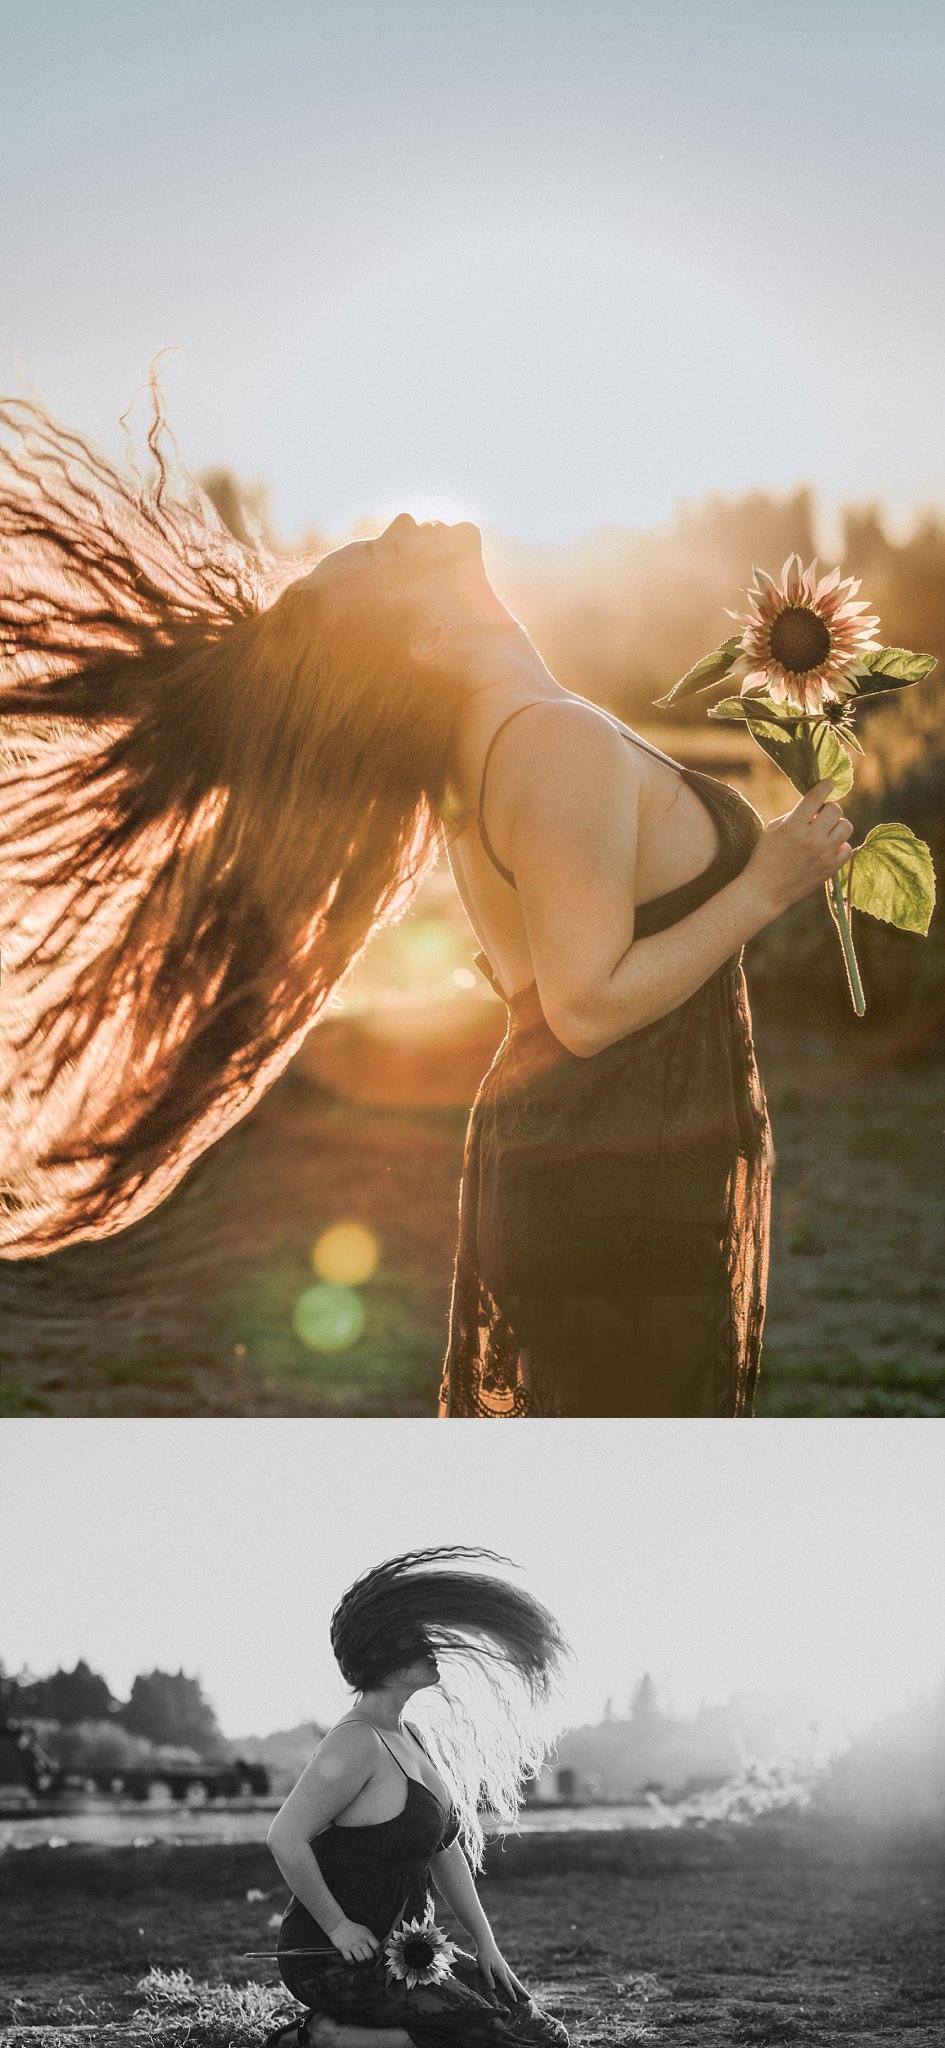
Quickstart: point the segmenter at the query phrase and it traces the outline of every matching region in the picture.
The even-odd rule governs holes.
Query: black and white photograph
[[[853,1457],[845,1422],[729,1433],[707,1453],[704,1428],[665,1420],[605,1431],[592,1421],[517,1437],[384,1422],[143,1421],[9,1426],[2,1546],[19,1563],[5,1607],[0,1855],[13,2048],[67,2048],[91,2038],[135,2048],[450,2047],[454,2044],[798,2043],[942,2041],[945,1987],[940,1931],[945,1899],[945,1502],[936,1434],[922,1424],[861,1432]]]

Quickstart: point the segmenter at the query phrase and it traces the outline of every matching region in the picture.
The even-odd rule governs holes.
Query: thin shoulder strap
[[[484,801],[488,766],[493,749],[499,736],[508,724],[526,710],[548,700],[531,700],[510,713],[498,726],[489,741],[483,764],[477,810],[477,822],[483,847],[489,859],[503,877],[512,887],[516,887],[513,874],[498,858],[489,840],[484,819]]]
[[[406,1772],[405,1768],[391,1748],[385,1739],[380,1729],[377,1728],[375,1724],[368,1724],[373,1727],[383,1745],[400,1769],[409,1782],[410,1778],[410,1774]]]
[[[421,1750],[424,1755],[432,1764],[433,1760],[427,1747],[413,1724],[404,1723],[406,1731]]]
[[[481,840],[487,856],[502,876],[513,888],[517,887],[513,874],[499,859],[488,838],[483,809],[488,765],[495,743],[505,726],[524,711],[548,699],[534,700],[517,708],[502,721],[491,737],[484,760],[478,802],[477,819]],[[684,777],[698,771],[689,770],[660,749],[628,732],[617,720],[603,711],[601,716],[631,744],[640,747],[674,768]]]
[[[385,1739],[380,1729],[375,1724],[364,1721],[360,1725],[367,1725],[377,1734],[383,1745],[400,1769],[409,1782],[409,1776],[400,1760]],[[350,1726],[358,1724],[350,1720],[337,1723],[336,1728],[346,1725]]]
[[[666,764],[675,767],[679,773],[686,774],[693,772],[687,769],[680,763],[660,749],[630,733],[614,719],[608,717],[608,722],[612,723],[617,731],[632,744],[642,748],[661,760]]]

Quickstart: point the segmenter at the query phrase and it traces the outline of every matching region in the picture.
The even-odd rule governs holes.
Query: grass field
[[[940,1843],[878,1839],[799,1816],[700,1831],[519,1838],[492,1853],[481,1893],[503,1950],[538,1998],[566,2022],[577,2048],[650,2041],[700,2048],[721,2044],[929,2043],[939,2048],[945,2033],[945,1972],[938,1935],[945,1899],[945,1867]],[[7,2048],[78,2048],[90,2039],[204,2048],[260,2042],[268,2012],[288,2003],[272,1964],[245,1961],[242,1952],[273,1947],[270,1917],[284,1903],[285,1890],[264,1847],[177,1847],[163,1845],[135,1850],[42,1849],[7,1855],[0,1864],[0,1889],[6,1926]],[[198,1988],[158,1977],[149,1996],[136,1987],[154,1970],[188,1972]]]
[[[296,1414],[429,1415],[445,1345],[465,1113],[461,1107],[378,1106],[340,1098],[295,1069],[201,1162],[162,1210],[110,1242],[35,1261],[0,1262],[4,1411],[8,1414]],[[754,1029],[773,1122],[776,1150],[772,1258],[763,1370],[757,1406],[760,1415],[945,1415],[945,1263],[941,1234],[945,1200],[945,1049],[890,1047],[875,1028],[848,1026],[834,1037],[813,1023],[758,1018]],[[381,1247],[378,1269],[362,1290],[366,1324],[357,1344],[331,1355],[308,1351],[293,1331],[293,1303],[313,1279],[310,1250],[321,1229],[346,1216],[368,1223]],[[467,1102],[490,1054],[487,1037],[467,1077]],[[496,1004],[486,1028],[500,1036],[502,1014]]]

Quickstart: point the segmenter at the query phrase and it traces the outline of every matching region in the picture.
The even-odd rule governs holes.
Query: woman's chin
[[[451,524],[434,522],[428,545],[429,554],[457,560],[468,559],[481,563],[481,531],[473,522],[462,521]]]
[[[462,521],[453,525],[451,531],[460,545],[481,554],[481,531],[474,522]]]

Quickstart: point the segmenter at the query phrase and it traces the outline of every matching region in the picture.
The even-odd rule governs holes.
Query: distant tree
[[[199,480],[224,524],[242,545],[255,548],[259,540],[267,550],[276,555],[297,555],[303,557],[324,553],[328,543],[324,535],[315,528],[306,529],[292,544],[287,544],[275,531],[271,509],[269,485],[261,483],[246,483],[226,467],[217,467],[204,472]]]
[[[120,1710],[119,1719],[129,1732],[143,1736],[152,1742],[192,1748],[208,1759],[226,1753],[227,1745],[221,1733],[214,1710],[204,1695],[199,1680],[185,1675],[182,1670],[176,1674],[156,1670],[135,1677],[128,1704]]]
[[[272,529],[269,486],[244,483],[228,469],[221,467],[209,470],[201,476],[200,482],[224,524],[241,544],[253,546],[258,532],[267,547],[274,550],[279,546]]]
[[[134,1735],[112,1717],[108,1722],[88,1722],[64,1727],[39,1723],[37,1730],[45,1749],[61,1770],[81,1775],[122,1774],[132,1770],[153,1771],[162,1767],[185,1763],[197,1765],[204,1761],[191,1746],[156,1745],[140,1735]]]
[[[115,1703],[107,1682],[81,1658],[71,1672],[60,1668],[47,1678],[34,1678],[26,1674],[13,1681],[14,1695],[8,1706],[8,1712],[58,1722],[63,1725],[108,1718],[114,1711]]]
[[[632,1698],[631,1707],[631,1718],[635,1732],[644,1735],[664,1723],[665,1717],[658,1703],[656,1686],[649,1674],[644,1674],[637,1686]]]
[[[92,1671],[84,1660],[79,1660],[71,1673],[58,1669],[46,1683],[45,1693],[48,1716],[67,1724],[107,1718],[116,1704],[106,1681],[102,1676]]]

